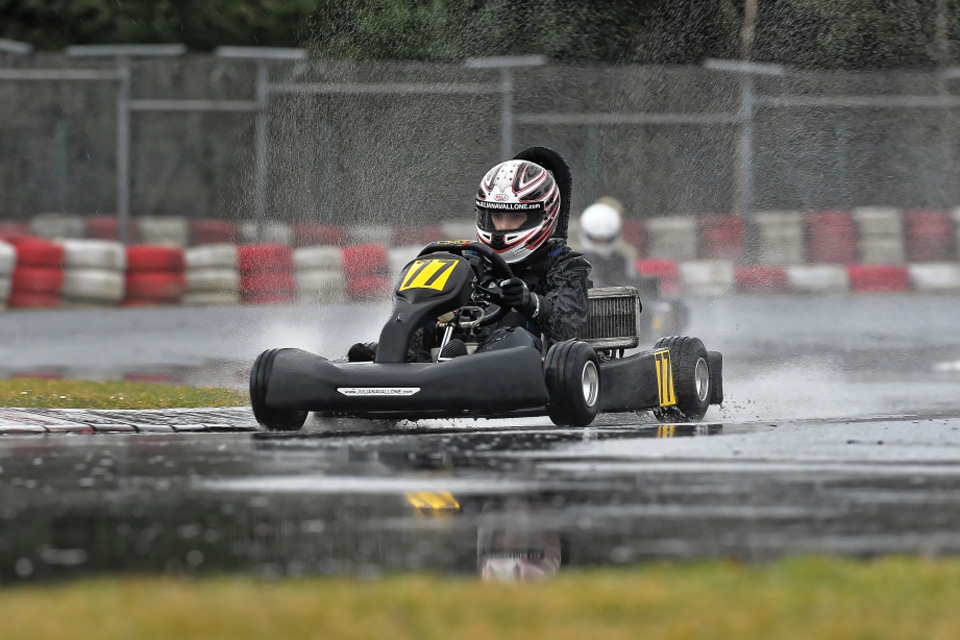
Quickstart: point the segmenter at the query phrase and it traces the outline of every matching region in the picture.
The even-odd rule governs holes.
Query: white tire
[[[457,219],[455,220],[449,220],[441,222],[441,232],[445,240],[475,240],[477,236],[477,230],[475,220],[468,220],[466,221]]]
[[[868,237],[900,237],[903,225],[901,209],[886,207],[859,207],[852,210],[852,216],[856,224],[861,239]]]
[[[181,300],[181,305],[196,306],[234,306],[240,304],[240,297],[238,292],[227,292],[223,291],[217,292],[189,292],[184,295]]]
[[[148,244],[168,244],[183,247],[189,246],[189,224],[186,218],[177,216],[163,217],[146,216],[137,218],[137,227],[141,242]]]
[[[679,267],[681,280],[684,292],[689,295],[703,297],[715,297],[730,294],[734,289],[736,284],[734,267],[732,261],[720,260],[705,260],[680,263]]]
[[[238,264],[237,253],[237,246],[233,244],[211,244],[192,247],[185,250],[185,269],[223,268],[236,269]]]
[[[93,302],[116,303],[122,300],[124,296],[125,280],[122,272],[98,269],[69,269],[64,271],[64,282],[62,292],[63,297],[76,301]]]
[[[84,238],[86,234],[86,223],[84,218],[76,214],[54,213],[41,213],[32,218],[29,225],[30,231],[33,235],[49,239],[58,238]]]
[[[666,217],[652,218],[647,221],[645,226],[647,235],[647,255],[651,258],[666,258],[683,262],[696,260],[697,254],[697,232],[698,220],[690,215],[682,217]]]
[[[0,241],[0,279],[12,273],[16,263],[16,252],[13,246],[3,241]]]
[[[228,292],[235,293],[239,291],[240,275],[236,269],[222,268],[206,268],[202,269],[188,269],[185,273],[188,292],[192,293],[205,292]]]
[[[296,269],[306,271],[322,270],[339,271],[342,267],[342,255],[341,248],[337,246],[312,246],[308,247],[297,248],[293,252],[293,260]]]
[[[902,238],[898,235],[894,237],[877,236],[867,237],[862,237],[859,242],[860,262],[867,264],[903,264],[905,260],[905,252]]]
[[[916,263],[908,265],[908,269],[912,289],[917,291],[946,292],[953,292],[960,291],[960,264],[943,262],[945,263]]]
[[[387,225],[352,225],[347,228],[348,243],[355,244],[374,243],[389,246],[393,245],[394,230],[393,226]]]
[[[124,246],[120,242],[113,241],[90,239],[64,239],[59,242],[64,248],[64,254],[63,265],[65,269],[98,269],[118,271],[126,271],[126,254]]]
[[[297,301],[304,304],[333,304],[345,302],[346,297],[345,280],[341,272],[326,270],[314,270],[312,271],[298,271],[294,274],[296,285]]]
[[[274,221],[264,221],[263,226],[263,238],[258,238],[258,226],[256,221],[249,220],[239,224],[239,230],[243,243],[276,243],[291,246],[293,243],[293,233],[291,225],[282,222]]]
[[[847,292],[849,288],[849,277],[846,269],[843,265],[833,264],[822,264],[818,265],[799,265],[789,266],[785,268],[790,289],[799,292],[824,293],[834,293]]]

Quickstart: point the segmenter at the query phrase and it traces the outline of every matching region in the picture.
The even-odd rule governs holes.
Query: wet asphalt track
[[[751,560],[804,552],[862,555],[897,552],[952,555],[960,550],[960,300],[951,297],[873,296],[849,298],[757,298],[692,302],[692,334],[725,353],[725,402],[698,425],[658,425],[648,416],[606,416],[588,430],[555,429],[542,420],[427,422],[390,427],[358,421],[313,422],[299,435],[258,433],[246,409],[159,414],[124,412],[0,412],[0,420],[34,422],[31,429],[74,434],[0,436],[0,580],[7,581],[107,571],[217,572],[226,570],[263,575],[322,574],[370,575],[414,569],[472,573],[522,557],[525,572],[641,562],[651,559],[732,556]],[[199,382],[243,384],[242,366],[266,346],[300,346],[332,354],[353,340],[369,337],[385,312],[379,307],[323,309],[323,333],[315,307],[3,314],[0,358],[6,371],[54,370],[76,376],[113,377],[126,371],[180,370]]]

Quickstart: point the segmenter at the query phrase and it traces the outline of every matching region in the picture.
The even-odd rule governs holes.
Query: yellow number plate
[[[416,260],[409,268],[398,291],[403,291],[411,289],[430,289],[442,291],[447,281],[459,262],[449,259],[427,259],[425,260]]]
[[[672,371],[672,363],[669,349],[665,349],[654,353],[655,359],[658,389],[659,395],[659,406],[663,407],[675,405],[676,401]]]

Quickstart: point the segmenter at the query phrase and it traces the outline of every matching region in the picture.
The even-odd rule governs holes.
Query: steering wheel
[[[489,247],[478,242],[449,241],[432,243],[426,246],[419,252],[418,257],[439,252],[445,252],[463,256],[464,252],[472,252],[478,255],[493,277],[492,282],[479,282],[474,288],[481,293],[479,301],[484,308],[484,316],[480,323],[481,326],[492,324],[500,320],[511,309],[508,305],[495,302],[500,296],[500,289],[496,283],[514,276],[511,268],[501,255]],[[492,306],[497,308],[492,312],[487,314],[487,309]]]

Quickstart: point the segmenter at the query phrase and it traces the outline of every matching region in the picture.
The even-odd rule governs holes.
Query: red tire
[[[742,263],[744,255],[744,221],[740,216],[731,215],[727,216],[713,216],[700,219],[700,257],[704,259],[725,260],[731,260],[737,263]]]
[[[397,247],[402,246],[417,245],[422,246],[432,242],[444,240],[442,230],[439,226],[424,226],[422,227],[396,227],[394,230],[393,241],[393,246]]]
[[[227,221],[211,220],[194,220],[189,223],[191,236],[193,245],[214,244],[236,244],[238,237],[238,230],[235,224]]]
[[[261,295],[273,293],[284,294],[293,294],[296,288],[293,272],[265,272],[263,273],[245,274],[241,276],[239,285],[241,298],[252,295]]]
[[[127,272],[125,284],[125,303],[134,301],[159,302],[177,302],[187,290],[186,278],[182,272],[160,271]]]
[[[391,277],[381,276],[360,276],[346,280],[346,291],[348,296],[356,300],[368,300],[385,298],[392,287],[393,283]]]
[[[341,251],[342,261],[342,268],[344,275],[347,279],[369,276],[384,276],[390,273],[389,255],[386,246],[375,243],[367,243],[342,247]]]
[[[241,244],[237,249],[238,270],[243,274],[250,274],[268,272],[289,272],[293,270],[293,252],[290,246],[274,243]]]
[[[902,265],[855,264],[847,266],[850,290],[854,292],[901,292],[910,290],[910,280],[908,266]]]
[[[114,241],[119,240],[119,219],[114,216],[88,216],[86,219],[86,232],[88,238]]]
[[[905,246],[908,262],[918,262],[949,261],[953,259],[953,228],[950,216],[947,211],[935,210],[912,210],[906,212],[904,216],[905,230]]]
[[[21,237],[11,241],[15,246],[17,254],[16,266],[51,268],[62,268],[64,250],[61,245],[41,238],[31,237]]]
[[[59,294],[41,293],[14,290],[6,302],[10,308],[53,308],[61,306],[61,300]]]
[[[16,292],[47,294],[59,297],[63,288],[64,274],[62,268],[28,267],[18,266],[12,271],[11,282],[11,289]]]
[[[143,245],[131,245],[126,247],[127,272],[182,272],[184,268],[184,250],[179,247],[164,245],[141,244]]]
[[[857,233],[854,221],[850,213],[846,211],[820,211],[807,213],[805,221],[807,230],[807,249],[808,261],[812,263],[830,263],[849,264],[856,261],[857,251]]]
[[[342,227],[315,223],[313,224],[299,224],[293,226],[294,243],[297,247],[323,245],[333,245],[340,246],[346,243],[347,237],[346,230]]]
[[[744,291],[762,292],[785,291],[788,286],[788,279],[786,271],[783,267],[771,266],[742,266],[735,269],[735,279],[739,288]]]

